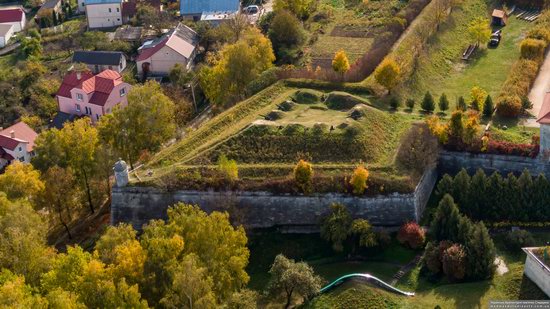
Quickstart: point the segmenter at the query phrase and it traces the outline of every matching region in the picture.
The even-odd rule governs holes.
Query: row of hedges
[[[301,194],[302,192],[297,186],[292,176],[292,168],[274,168],[267,167],[263,168],[253,167],[239,170],[240,179],[230,182],[225,179],[215,167],[203,166],[199,168],[180,168],[148,184],[170,191],[175,190],[197,190],[202,191],[211,190],[222,191],[226,190],[241,191],[263,191],[275,194]],[[407,176],[398,176],[381,171],[371,171],[367,182],[368,186],[363,196],[373,196],[397,193],[408,194],[414,192],[416,184]],[[342,170],[326,171],[316,168],[312,181],[312,193],[330,193],[353,194],[353,188],[349,181],[353,170]]]
[[[496,100],[497,112],[500,115],[506,117],[518,117],[522,112],[522,99],[527,96],[538,74],[539,70],[543,63],[545,54],[547,49],[550,44],[550,10],[545,10],[539,18],[534,26],[528,33],[526,37],[521,44],[521,58],[514,63],[508,76],[502,87],[499,95]]]
[[[302,88],[314,89],[322,91],[340,91],[357,94],[373,94],[372,88],[359,83],[348,83],[332,82],[310,79],[296,79],[293,78],[282,81],[287,87]]]
[[[519,178],[512,174],[504,178],[498,171],[489,176],[482,170],[478,170],[472,177],[464,169],[454,177],[445,174],[438,184],[436,194],[440,198],[449,193],[455,200],[462,212],[472,219],[487,222],[541,222],[550,221],[550,183],[543,174],[534,178],[528,171],[524,171]]]

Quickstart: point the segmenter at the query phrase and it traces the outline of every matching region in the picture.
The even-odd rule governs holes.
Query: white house
[[[119,26],[123,24],[122,13],[122,8],[123,4],[121,0],[84,0],[85,9],[87,18],[88,27],[89,29],[108,28],[113,28]]]
[[[153,76],[164,76],[168,75],[171,69],[178,63],[189,69],[197,53],[199,38],[198,34],[190,28],[180,23],[177,27],[161,37],[144,43],[138,50],[139,54],[136,60],[137,69],[140,75]]]
[[[20,8],[15,8],[13,9],[8,9],[0,10],[0,24],[5,25],[13,25],[13,33],[21,32],[24,28],[26,23],[26,19],[24,11]]]
[[[10,39],[13,35],[14,26],[13,25],[5,24],[0,24],[0,48],[1,48],[5,47],[8,43]]]
[[[19,122],[5,129],[0,128],[0,170],[15,160],[25,163],[30,163],[31,159],[34,155],[33,149],[35,140],[38,134],[24,122]]]
[[[84,13],[85,13],[85,0],[77,0],[77,12],[81,14]]]

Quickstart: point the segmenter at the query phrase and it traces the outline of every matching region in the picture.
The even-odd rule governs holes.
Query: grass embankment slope
[[[325,93],[306,89],[289,88],[278,83],[215,117],[204,124],[198,130],[188,133],[182,140],[158,153],[145,167],[154,171],[152,176],[142,176],[142,181],[149,181],[175,171],[175,167],[179,168],[215,165],[219,155],[224,154],[238,162],[239,169],[261,171],[271,165],[275,168],[286,168],[288,173],[299,157],[304,157],[315,163],[317,167],[339,165],[347,169],[351,168],[361,161],[366,162],[370,167],[384,169],[386,173],[393,168],[393,158],[402,134],[411,126],[412,118],[399,114],[390,114],[374,108],[367,99],[340,92]],[[281,103],[291,98],[298,102],[296,96],[297,90],[314,94],[314,101],[305,103],[296,103],[291,110],[281,111]],[[351,119],[351,113],[357,108],[358,119]],[[266,121],[265,116],[275,114],[277,119]],[[241,175],[254,174],[258,177],[257,173],[246,172]],[[360,108],[353,107],[359,104]]]
[[[549,299],[545,294],[531,281],[523,275],[523,266],[526,255],[519,251],[511,252],[505,248],[502,235],[498,235],[495,239],[499,255],[505,262],[510,271],[502,275],[497,275],[491,280],[462,283],[451,283],[444,280],[436,283],[431,283],[424,277],[420,277],[418,267],[398,281],[396,287],[403,290],[416,292],[415,297],[403,297],[381,292],[377,289],[358,282],[351,282],[315,299],[305,308],[350,308],[350,303],[355,308],[379,308],[379,297],[389,305],[381,307],[400,308],[432,308],[438,305],[442,308],[487,308],[491,300],[520,300]],[[547,233],[534,234],[540,243],[544,243]]]
[[[475,86],[481,87],[494,97],[498,94],[514,62],[520,56],[519,43],[532,24],[512,16],[508,19],[508,25],[503,28],[503,38],[500,45],[496,48],[488,48],[484,46],[474,54],[473,58],[468,62],[461,61],[461,56],[465,48],[473,42],[468,33],[468,27],[475,18],[486,18],[488,21],[493,7],[493,1],[483,0],[465,0],[462,6],[454,9],[446,22],[440,26],[439,30],[430,40],[418,60],[416,69],[412,76],[399,91],[402,96],[412,96],[420,100],[425,92],[430,91],[436,97],[445,92],[453,104],[459,96],[469,97],[471,88]]]

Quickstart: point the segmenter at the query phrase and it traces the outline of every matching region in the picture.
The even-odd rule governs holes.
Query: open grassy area
[[[505,249],[502,235],[496,235],[495,240],[499,255],[505,262],[510,271],[502,275],[497,275],[491,280],[461,283],[450,283],[445,280],[435,283],[430,282],[424,277],[420,276],[420,271],[418,267],[398,281],[397,287],[403,290],[413,291],[417,294],[413,297],[398,296],[360,282],[354,281],[347,283],[324,295],[319,296],[304,308],[428,308],[432,308],[438,305],[442,308],[487,308],[490,300],[522,300],[549,299],[536,285],[523,275],[523,266],[525,259],[525,255],[522,251],[511,252]],[[541,244],[548,239],[548,233],[541,232],[534,234],[536,240]]]
[[[249,170],[258,168],[256,173],[246,172],[240,176],[252,175],[256,178],[266,176],[262,171],[269,173],[269,177],[273,176],[270,170],[262,167],[276,163],[289,165],[284,176],[288,174],[299,157],[305,158],[316,164],[316,168],[323,169],[323,165],[344,164],[343,169],[349,169],[361,161],[368,164],[369,169],[381,171],[385,176],[396,174],[393,166],[394,156],[402,136],[416,119],[406,114],[398,113],[388,113],[373,106],[368,97],[359,97],[341,92],[323,92],[304,89],[289,88],[280,84],[276,84],[210,120],[197,130],[186,134],[185,138],[156,155],[147,167],[153,170],[152,175],[140,175],[143,182],[152,181],[186,168],[215,165],[218,157],[223,154],[237,161],[240,169]],[[285,102],[291,99],[296,102],[292,103]]]
[[[438,32],[429,42],[418,61],[416,70],[409,82],[401,89],[401,94],[406,97],[412,96],[420,100],[425,92],[430,91],[436,98],[442,93],[446,93],[453,106],[459,96],[463,96],[468,99],[472,86],[478,86],[484,89],[494,97],[498,94],[514,62],[519,56],[519,44],[525,33],[532,24],[512,16],[509,18],[508,25],[503,28],[503,38],[498,48],[491,48],[481,47],[469,62],[462,61],[461,56],[466,47],[473,42],[468,34],[468,27],[471,21],[479,17],[489,19],[490,13],[494,7],[492,0],[465,0],[461,8],[455,8],[451,14],[447,22],[443,24]]]

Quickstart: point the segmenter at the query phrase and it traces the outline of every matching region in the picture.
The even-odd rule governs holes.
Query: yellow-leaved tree
[[[490,39],[491,35],[491,28],[489,23],[487,19],[482,17],[480,17],[475,19],[469,24],[468,31],[473,41],[478,45],[481,43],[486,42]]]
[[[391,91],[397,84],[399,79],[399,75],[401,71],[399,66],[395,60],[389,58],[385,58],[379,66],[375,70],[374,76],[377,82],[388,90],[388,93],[391,93]]]
[[[346,52],[342,49],[335,54],[335,55],[332,62],[332,67],[334,71],[343,75],[344,74],[350,69],[350,66],[348,58]]]
[[[360,166],[357,166],[352,175],[350,182],[353,188],[353,193],[357,195],[362,195],[367,187],[367,181],[369,176],[369,172],[368,171],[363,165],[358,165]]]
[[[39,171],[35,170],[31,164],[24,164],[18,161],[15,161],[7,167],[4,174],[0,174],[0,191],[6,193],[8,199],[14,200],[17,199],[25,199],[34,202],[37,196],[45,187],[44,182],[40,179],[40,175]]]

